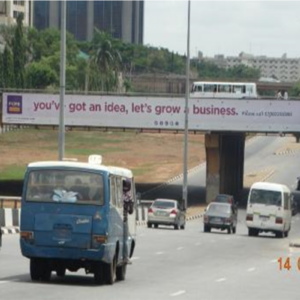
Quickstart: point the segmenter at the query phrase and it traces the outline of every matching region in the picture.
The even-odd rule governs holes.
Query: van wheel
[[[30,274],[32,281],[39,281],[41,278],[42,272],[41,261],[39,259],[31,258],[30,261]]]
[[[154,224],[154,227],[157,228],[158,228],[158,224]]]
[[[110,263],[105,263],[103,267],[104,271],[104,279],[107,284],[112,285],[114,282],[116,278],[116,256],[114,256],[113,261]]]
[[[51,270],[47,262],[47,261],[40,259],[32,258],[30,261],[30,273],[32,281],[38,281],[40,280],[45,282],[50,280],[51,278]]]
[[[103,265],[100,263],[95,263],[94,266],[94,280],[96,284],[100,285],[104,283],[104,274]]]
[[[64,277],[66,272],[66,268],[62,268],[64,267],[57,269],[56,272],[57,276],[60,277]]]
[[[183,229],[184,231],[185,227],[185,223],[179,227],[181,228],[179,229]]]
[[[174,229],[177,230],[179,229],[179,227],[177,223],[175,226],[174,224]]]
[[[231,234],[232,228],[230,227],[228,228],[227,229],[227,233],[230,234]]]
[[[286,231],[284,234],[285,237],[288,237],[289,233],[289,231]]]
[[[232,233],[235,234],[236,232],[236,227],[233,227],[232,229]]]
[[[152,227],[152,224],[151,223],[147,223],[147,227],[150,228]]]
[[[127,264],[122,264],[122,265],[117,267],[116,270],[116,278],[118,281],[122,281],[125,280],[126,274]]]

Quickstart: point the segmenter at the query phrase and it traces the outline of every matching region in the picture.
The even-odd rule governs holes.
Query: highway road
[[[274,154],[290,141],[294,141],[294,137],[264,136],[256,136],[246,142],[244,168],[244,173],[247,174],[260,171],[265,170],[270,174],[273,170],[272,175],[266,180],[273,182],[286,184],[293,190],[296,188],[296,179],[300,174],[300,152],[278,155]],[[206,165],[202,164],[194,171],[189,174],[188,179],[188,196],[189,204],[204,203],[205,199],[206,169]],[[157,189],[143,195],[143,199],[154,199],[160,197],[164,198],[169,197],[177,199],[180,199],[182,194],[182,178],[179,178],[161,189]]]
[[[111,300],[128,298],[132,300],[189,299],[246,299],[298,300],[300,296],[299,284],[300,276],[300,248],[289,248],[289,242],[300,238],[300,214],[293,217],[292,228],[289,238],[281,239],[276,238],[271,234],[265,234],[258,237],[248,237],[245,222],[245,210],[239,208],[239,220],[236,235],[231,235],[216,230],[211,233],[203,233],[203,222],[202,218],[187,222],[186,230],[177,231],[167,227],[156,229],[149,229],[144,226],[139,226],[136,251],[132,260],[133,264],[129,266],[126,280],[122,282],[117,282],[112,286],[95,286],[92,275],[85,275],[83,271],[76,273],[67,273],[66,277],[61,279],[54,275],[50,283],[31,283],[29,272],[29,261],[20,254],[18,235],[5,235],[3,239],[3,246],[0,255],[0,300],[11,300],[64,299],[68,300],[97,299],[107,299]],[[268,181],[282,182],[293,188],[300,169],[300,153],[281,155],[273,155],[286,143],[288,138],[274,137],[256,137],[247,143],[245,158],[245,173],[252,172],[265,168],[274,170]],[[196,172],[191,173],[189,179],[191,189],[194,194],[205,187],[205,166],[201,166]],[[180,179],[155,193],[170,193],[180,185]],[[279,257],[284,261],[290,257],[291,269],[280,270],[278,261]]]
[[[216,230],[211,233],[203,233],[202,218],[187,222],[186,230],[176,231],[167,227],[155,229],[149,229],[145,227],[138,227],[138,243],[133,259],[133,264],[129,266],[126,280],[122,282],[117,282],[112,286],[98,286],[94,284],[93,275],[86,275],[82,272],[76,273],[68,273],[62,279],[53,274],[51,282],[47,283],[32,283],[29,274],[29,261],[21,256],[17,235],[4,235],[4,244],[0,256],[0,300],[7,300],[62,299],[66,300],[99,299],[128,299],[132,300],[197,299],[270,299],[275,300],[290,299],[299,299],[299,287],[300,271],[297,266],[297,262],[300,257],[300,248],[289,248],[289,241],[299,236],[300,226],[299,215],[293,217],[293,226],[288,239],[278,239],[269,234],[262,235],[258,237],[248,237],[244,222],[245,216],[245,210],[239,210],[239,221],[236,234],[232,235]],[[284,259],[290,257],[292,270],[280,270],[278,261],[280,257]]]

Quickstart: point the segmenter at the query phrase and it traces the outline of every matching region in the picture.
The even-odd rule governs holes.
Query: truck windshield
[[[281,192],[279,191],[273,191],[265,190],[253,189],[251,190],[250,203],[253,204],[259,204],[272,205],[281,206],[282,200]]]
[[[27,184],[26,193],[26,201],[47,202],[53,202],[58,203],[62,202],[67,203],[94,204],[103,205],[104,200],[103,193],[103,180],[102,175],[83,171],[55,170],[38,170],[30,172]]]

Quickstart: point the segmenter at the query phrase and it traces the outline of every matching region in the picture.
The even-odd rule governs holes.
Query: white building
[[[0,25],[12,25],[16,24],[16,20],[18,15],[22,13],[24,17],[23,22],[24,26],[31,26],[32,24],[31,19],[31,1],[26,0],[28,1],[0,1]]]
[[[265,78],[276,79],[282,82],[296,82],[300,80],[300,58],[287,58],[287,55],[285,54],[281,57],[277,58],[264,56],[256,56],[242,52],[239,56],[233,57],[234,56],[226,57],[223,55],[216,55],[212,58],[204,58],[203,61],[208,61],[214,63],[220,67],[227,68],[233,67],[241,64],[247,66],[259,69],[261,72],[261,77]]]

